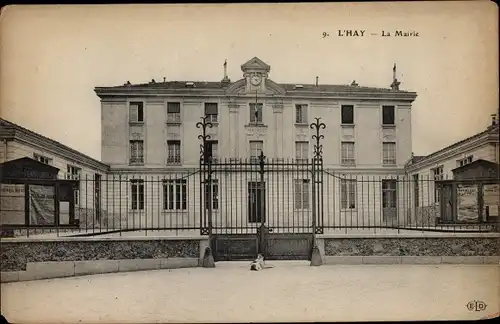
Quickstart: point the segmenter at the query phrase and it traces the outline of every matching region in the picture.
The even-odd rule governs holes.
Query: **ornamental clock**
[[[261,76],[256,74],[254,75],[252,75],[250,79],[250,83],[254,86],[256,86],[260,85],[261,81]]]

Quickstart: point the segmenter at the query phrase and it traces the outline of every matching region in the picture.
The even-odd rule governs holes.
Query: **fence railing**
[[[44,235],[49,236],[96,235],[200,235],[200,229],[205,226],[206,210],[211,209],[213,234],[255,233],[262,221],[275,233],[310,233],[314,224],[325,233],[352,230],[376,230],[383,229],[435,231],[483,231],[498,230],[498,193],[499,181],[495,179],[461,182],[451,180],[435,181],[432,177],[415,179],[404,176],[350,174],[337,170],[315,169],[312,164],[302,164],[292,160],[271,160],[265,165],[263,173],[259,173],[259,164],[221,159],[211,166],[211,198],[209,194],[206,169],[143,175],[108,175],[99,180],[88,178],[80,179],[73,198],[56,203],[54,190],[51,186],[2,183],[0,211],[3,231],[10,229],[18,236]]]

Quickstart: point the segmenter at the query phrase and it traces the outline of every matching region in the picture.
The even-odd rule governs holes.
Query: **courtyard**
[[[1,312],[10,322],[37,323],[70,323],[211,322],[339,321],[361,321],[478,319],[499,312],[499,265],[327,265],[319,267],[310,267],[308,261],[268,261],[274,267],[260,272],[249,271],[248,262],[218,262],[215,269],[199,268],[130,272],[1,284]],[[478,311],[468,309],[467,304],[472,301],[480,301],[486,304],[486,309]]]

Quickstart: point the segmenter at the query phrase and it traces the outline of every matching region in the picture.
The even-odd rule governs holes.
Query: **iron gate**
[[[259,156],[254,156],[248,159],[218,158],[212,156],[214,142],[210,141],[211,136],[205,131],[213,125],[202,116],[202,121],[197,123],[197,127],[202,129],[200,151],[200,166],[201,174],[200,192],[203,202],[200,202],[201,234],[208,235],[215,260],[252,260],[259,252],[267,259],[293,259],[310,260],[315,234],[323,233],[323,165],[320,129],[327,127],[318,117],[309,127],[316,131],[312,137],[314,144],[314,155],[312,159],[267,159],[262,149]]]

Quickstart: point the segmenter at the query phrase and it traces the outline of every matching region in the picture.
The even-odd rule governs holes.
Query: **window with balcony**
[[[384,142],[383,145],[383,165],[396,165],[396,143],[394,142]]]
[[[342,142],[341,145],[341,164],[344,165],[355,165],[355,143],[353,142]]]
[[[181,102],[168,102],[167,105],[167,123],[179,123],[181,122],[180,103]]]
[[[144,162],[144,142],[141,140],[131,140],[130,143],[130,164],[143,164]]]
[[[167,151],[168,149],[167,156],[167,164],[180,164],[181,162],[181,142],[178,140],[171,140],[167,141]]]
[[[140,123],[144,122],[144,109],[143,102],[130,102],[129,105],[129,121],[132,123]]]
[[[249,108],[250,106],[250,123],[253,124],[262,124],[263,122],[263,104],[261,103],[250,103]]]
[[[206,120],[207,122],[216,123],[218,122],[218,107],[217,103],[205,103],[205,114]]]
[[[294,107],[296,107],[296,114],[295,123],[298,124],[307,124],[308,121],[307,116],[307,104],[298,104]]]
[[[341,124],[346,125],[353,125],[354,123],[354,106],[352,105],[342,105],[341,108]]]

